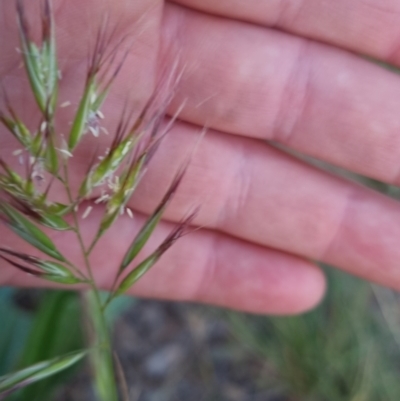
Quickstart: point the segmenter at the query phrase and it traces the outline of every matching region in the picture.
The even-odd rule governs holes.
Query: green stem
[[[88,257],[88,256],[81,233],[79,221],[77,213],[74,207],[72,210],[72,214],[75,226],[74,231],[77,237],[84,259],[85,265],[91,281],[94,285],[94,278],[90,263]],[[70,204],[73,204],[74,202],[70,188],[69,183],[69,177],[68,168],[65,161],[63,165],[64,171],[64,175],[65,185],[64,185]]]
[[[97,244],[99,240],[101,237],[100,235],[96,235],[96,236],[89,247],[88,246],[87,252],[86,252],[88,256],[89,256],[92,251]]]
[[[89,258],[90,252],[86,249],[81,232],[77,213],[74,209],[72,213],[75,226],[75,232],[80,246],[86,268],[90,277],[89,285],[92,288],[84,293],[87,309],[86,317],[91,321],[91,346],[97,346],[91,357],[93,372],[95,376],[95,385],[99,399],[103,401],[118,401],[118,387],[115,379],[112,347],[110,335],[105,316],[99,291],[96,285],[92,269]],[[74,203],[69,185],[68,168],[64,162],[65,187],[70,203]]]
[[[105,401],[118,401],[118,388],[115,377],[114,370],[113,352],[112,349],[110,335],[99,294],[97,291],[90,290],[85,293],[85,298],[88,309],[87,314],[91,321],[92,330],[92,345],[97,345],[97,347],[91,355],[91,360],[94,376],[94,380],[97,394],[100,400]]]
[[[67,260],[65,262],[71,269],[72,270],[82,279],[86,282],[90,282],[89,278],[82,272],[77,267]]]
[[[102,306],[102,309],[103,313],[104,313],[106,309],[111,302],[114,298],[113,293],[109,293],[109,294],[106,300]]]

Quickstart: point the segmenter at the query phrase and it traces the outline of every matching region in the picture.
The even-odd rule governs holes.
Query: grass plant
[[[161,82],[137,118],[131,121],[129,109],[122,110],[109,147],[105,153],[94,158],[77,191],[71,188],[69,173],[75,154],[87,136],[98,137],[104,134],[102,109],[127,55],[120,49],[129,48],[127,37],[115,42],[106,21],[99,27],[82,86],[82,93],[65,141],[57,131],[57,117],[61,107],[58,96],[60,76],[57,53],[56,28],[50,0],[43,0],[41,14],[41,40],[35,40],[25,14],[24,1],[18,0],[16,10],[20,39],[19,51],[40,118],[35,130],[18,114],[3,88],[4,108],[0,110],[0,123],[19,145],[16,154],[22,164],[17,169],[0,157],[0,221],[35,251],[35,256],[0,244],[0,259],[20,271],[72,289],[84,285],[87,289],[81,298],[74,292],[49,292],[42,298],[35,317],[31,319],[15,310],[8,310],[0,302],[0,310],[5,338],[0,341],[0,399],[40,401],[50,398],[55,387],[86,357],[91,361],[94,385],[99,401],[127,400],[122,371],[112,349],[107,314],[119,303],[120,297],[146,273],[178,239],[187,233],[195,213],[190,213],[147,258],[138,263],[137,258],[154,231],[184,177],[187,164],[181,166],[160,203],[134,238],[119,264],[109,293],[105,295],[97,288],[90,259],[99,241],[122,214],[132,215],[128,203],[145,173],[152,157],[171,126],[161,129],[166,109],[175,89]],[[252,352],[268,364],[269,379],[260,376],[266,385],[276,388],[291,400],[324,401],[394,401],[400,399],[400,387],[398,383],[398,367],[400,324],[397,317],[398,299],[390,291],[376,288],[372,294],[370,286],[340,273],[331,273],[329,295],[317,310],[304,316],[289,318],[252,317],[236,313],[228,313],[234,335]],[[95,202],[104,206],[104,211],[95,234],[88,245],[83,239],[80,222],[92,211],[87,201],[95,196]],[[75,265],[57,246],[49,232],[71,232],[84,262],[83,266]],[[63,188],[67,202],[60,203],[52,200],[51,191],[55,184]],[[17,344],[26,343],[18,356],[17,369],[11,373],[5,373],[15,359]],[[87,348],[80,321],[88,322]],[[176,82],[176,72],[173,67],[165,82]],[[66,340],[62,334],[66,327],[76,327]],[[19,340],[14,334],[24,332],[29,334]]]
[[[166,108],[173,95],[174,85],[167,87],[162,82],[136,119],[131,119],[131,110],[123,109],[110,146],[105,153],[94,158],[78,190],[74,192],[71,186],[69,173],[75,152],[88,135],[98,138],[102,133],[103,105],[122,66],[129,48],[125,37],[115,43],[106,18],[98,29],[96,40],[89,59],[81,97],[65,141],[57,131],[57,117],[60,107],[58,100],[60,73],[58,63],[55,22],[50,0],[43,0],[41,10],[41,40],[35,41],[27,19],[23,0],[18,0],[16,10],[20,41],[20,53],[40,119],[36,129],[30,129],[27,121],[16,112],[3,89],[5,107],[0,112],[0,122],[19,144],[19,148],[15,153],[19,158],[23,173],[0,157],[0,219],[10,230],[42,255],[38,257],[0,245],[0,259],[23,272],[48,281],[68,286],[85,285],[88,289],[84,294],[85,320],[89,322],[89,348],[59,356],[49,355],[49,359],[29,365],[35,358],[26,358],[27,365],[16,372],[0,377],[0,400],[26,386],[67,369],[87,357],[91,359],[95,386],[99,400],[114,401],[124,397],[117,384],[118,364],[115,360],[105,315],[106,309],[140,279],[178,239],[187,233],[195,213],[189,214],[148,257],[139,263],[135,262],[138,255],[151,236],[184,176],[187,165],[182,166],[157,208],[136,235],[117,269],[109,297],[102,297],[94,277],[90,257],[98,242],[122,214],[133,214],[127,205],[144,174],[152,157],[171,126],[161,129]],[[59,248],[47,232],[66,231],[72,233],[81,252],[84,266],[75,265]],[[96,232],[89,245],[84,242],[80,223],[91,212],[91,205],[82,210],[94,196],[96,203],[104,205],[104,212]],[[55,182],[63,188],[67,202],[61,203],[52,200],[51,191]],[[176,73],[173,69],[165,81],[174,82]]]

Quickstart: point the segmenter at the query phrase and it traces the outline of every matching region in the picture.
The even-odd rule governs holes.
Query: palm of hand
[[[107,108],[107,120],[112,122],[120,116],[122,106],[127,98],[138,110],[153,89],[161,66],[171,64],[178,58],[184,71],[178,95],[171,107],[171,114],[188,98],[180,119],[155,158],[146,178],[130,205],[137,213],[136,219],[122,218],[94,255],[99,283],[106,288],[113,274],[113,259],[120,259],[144,214],[151,211],[196,140],[202,125],[211,128],[197,150],[184,183],[154,238],[156,243],[190,207],[200,203],[202,207],[196,223],[205,227],[178,243],[134,289],[134,293],[143,296],[201,301],[255,312],[290,313],[307,309],[319,300],[324,290],[323,274],[309,260],[323,261],[364,277],[396,288],[400,287],[397,270],[400,258],[397,242],[400,234],[399,206],[396,202],[309,166],[264,143],[265,139],[274,140],[294,149],[356,172],[394,184],[398,178],[398,154],[400,150],[400,120],[397,116],[397,99],[400,94],[400,85],[395,75],[335,46],[396,63],[394,20],[391,13],[365,6],[361,1],[338,1],[334,6],[321,2],[309,2],[302,7],[289,4],[284,10],[277,2],[235,2],[181,1],[191,8],[158,1],[118,2],[100,8],[95,0],[83,3],[74,1],[55,2],[63,73],[62,100],[75,99],[81,89],[76,74],[84,73],[88,52],[87,36],[92,34],[107,9],[110,25],[116,24],[121,35],[133,28],[136,39]],[[19,105],[28,118],[35,118],[33,103],[26,97],[15,50],[17,43],[13,4],[4,2],[0,35],[0,75],[13,103]],[[81,149],[75,165],[74,177],[77,186],[81,182],[91,150],[90,145]],[[0,282],[33,286],[33,281],[2,266]],[[9,153],[12,146],[6,134],[0,131],[0,154]],[[98,218],[95,211],[84,223],[88,236]],[[379,32],[369,41],[362,40],[371,24]],[[68,110],[59,125],[68,124]],[[264,26],[275,25],[287,33]],[[5,237],[5,229],[1,226],[0,237]],[[336,12],[326,13],[331,6]],[[109,140],[103,136],[103,146]]]

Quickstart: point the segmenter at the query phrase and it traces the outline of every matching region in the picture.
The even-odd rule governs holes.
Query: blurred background
[[[324,301],[315,311],[296,317],[275,317],[255,316],[204,306],[123,298],[109,313],[109,319],[114,328],[114,343],[124,370],[131,401],[326,401],[400,401],[400,296],[390,290],[371,285],[325,266],[330,289]],[[84,341],[84,324],[80,316],[79,293],[56,291],[21,290],[2,288],[0,294],[0,375],[26,365],[80,348]],[[83,364],[73,369],[14,394],[9,401],[50,401],[95,400],[90,384],[90,370]]]

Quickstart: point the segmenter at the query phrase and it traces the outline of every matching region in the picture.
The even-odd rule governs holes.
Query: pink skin
[[[311,167],[263,142],[268,139],[339,166],[390,183],[399,183],[400,138],[400,81],[398,76],[354,54],[362,53],[399,66],[400,30],[397,22],[400,6],[395,0],[285,1],[183,0],[164,4],[160,1],[104,2],[67,0],[55,2],[63,76],[61,101],[77,99],[82,83],[75,77],[85,71],[89,38],[106,10],[112,23],[118,24],[121,34],[134,27],[136,40],[105,111],[110,125],[119,117],[122,103],[128,98],[137,109],[151,93],[161,65],[177,59],[185,69],[179,92],[170,110],[171,115],[188,98],[182,117],[153,160],[149,172],[130,205],[137,215],[133,221],[125,215],[101,242],[92,257],[99,284],[105,288],[109,286],[118,263],[145,214],[150,212],[165,191],[177,168],[195,144],[203,125],[211,128],[199,145],[179,192],[166,213],[165,218],[145,252],[149,252],[187,211],[199,203],[202,207],[195,223],[206,227],[178,242],[132,290],[132,295],[203,302],[259,313],[289,314],[302,312],[316,305],[325,291],[324,275],[311,261],[322,261],[375,282],[400,290],[400,206],[394,201],[360,186]],[[19,69],[12,2],[2,2],[0,13],[0,76],[7,88],[13,88],[10,97],[28,119],[36,116]],[[1,263],[0,284],[28,286],[43,284]],[[86,169],[93,142],[87,140],[79,150],[72,174],[73,186],[78,186]],[[55,239],[62,249],[78,261],[79,251],[66,234],[58,234]],[[83,223],[84,236],[88,241],[98,223],[100,208],[96,207]],[[16,147],[6,132],[0,131],[0,153],[4,156]],[[1,226],[0,238],[21,250],[21,245]],[[70,118],[71,108],[61,117],[60,132]],[[107,147],[108,138],[102,135],[101,146]]]

